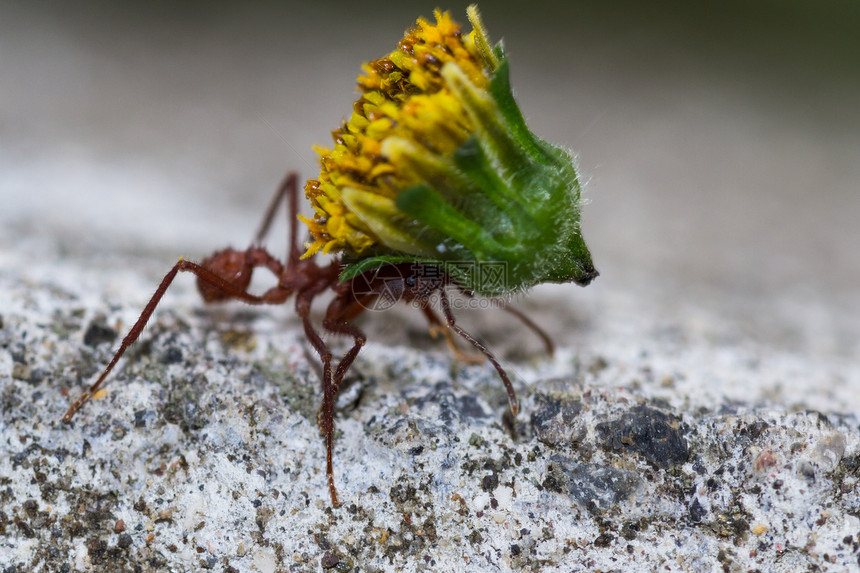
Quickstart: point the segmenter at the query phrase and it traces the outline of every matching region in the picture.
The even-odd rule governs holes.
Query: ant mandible
[[[344,377],[366,341],[366,335],[350,322],[379,297],[390,297],[419,305],[433,332],[442,332],[451,348],[459,354],[453,342],[452,331],[467,341],[492,363],[505,385],[511,413],[515,416],[519,409],[514,388],[506,372],[488,349],[456,323],[445,288],[453,285],[467,296],[472,296],[443,273],[421,273],[421,264],[411,263],[390,264],[342,282],[338,278],[346,263],[337,257],[325,266],[320,266],[313,257],[302,259],[297,238],[296,218],[298,214],[298,175],[292,171],[284,179],[267,210],[253,243],[244,251],[228,248],[217,252],[199,264],[181,258],[166,275],[101,375],[68,409],[62,421],[69,424],[75,413],[96,393],[125,352],[139,337],[158,304],[179,272],[191,272],[197,277],[197,287],[205,303],[236,300],[255,305],[275,305],[284,303],[295,295],[295,310],[302,323],[307,338],[322,360],[323,399],[317,420],[326,442],[326,474],[332,505],[340,506],[333,473],[334,407]],[[331,334],[351,336],[354,344],[333,367],[333,354],[309,319],[314,297],[330,289],[334,294],[322,321],[322,328]],[[289,244],[286,265],[269,253],[262,245],[281,202],[288,202]],[[248,292],[253,272],[258,267],[267,268],[278,280],[278,284],[259,296]],[[548,353],[552,355],[553,345],[548,336],[524,314],[508,306],[502,307],[518,318],[541,338]],[[432,294],[437,294],[445,320],[444,325],[428,303]]]

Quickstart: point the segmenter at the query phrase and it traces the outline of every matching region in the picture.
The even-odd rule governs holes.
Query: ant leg
[[[363,346],[366,342],[366,335],[358,328],[346,322],[340,322],[326,318],[323,323],[324,328],[330,332],[337,334],[342,334],[352,336],[354,341],[353,347],[342,357],[335,371],[333,382],[335,390],[335,400],[340,387],[341,382]]]
[[[254,244],[258,245],[262,243],[268,233],[280,203],[287,197],[289,201],[287,217],[289,229],[288,262],[288,267],[293,268],[298,261],[300,256],[297,234],[298,196],[298,173],[290,171],[285,177],[268,207],[254,240]]]
[[[504,306],[503,310],[517,317],[522,323],[539,337],[540,337],[543,342],[546,353],[551,357],[554,355],[554,343],[547,333],[521,311],[512,306]]]
[[[518,318],[521,322],[542,340],[546,352],[551,358],[554,354],[554,343],[547,333],[521,311],[511,306],[505,305],[502,309]],[[473,293],[462,288],[459,288],[461,293],[470,298],[474,297]]]
[[[428,321],[430,334],[435,338],[438,334],[444,337],[446,344],[456,359],[464,363],[471,365],[479,364],[483,362],[484,356],[480,354],[471,354],[464,352],[457,346],[453,335],[449,329],[447,329],[433,310],[428,304],[422,304],[421,309]]]
[[[509,405],[512,414],[516,417],[519,407],[515,391],[509,378],[504,370],[493,355],[487,348],[456,324],[455,318],[451,310],[450,303],[444,289],[440,288],[439,291],[442,308],[447,322],[447,326],[451,328],[486,356],[493,365],[502,379],[508,395]]]
[[[137,321],[123,340],[118,351],[114,355],[110,362],[94,384],[87,390],[74,402],[70,406],[62,419],[64,423],[69,423],[74,415],[97,391],[125,352],[139,337],[152,314],[172,282],[179,272],[193,272],[199,279],[228,294],[232,297],[251,304],[263,304],[268,302],[262,298],[252,295],[228,282],[204,267],[181,258],[165,276],[152,297],[143,310]]]
[[[306,336],[319,355],[323,364],[323,402],[318,415],[318,423],[326,441],[326,472],[329,490],[333,506],[337,508],[340,504],[334,480],[333,468],[334,423],[333,418],[335,389],[332,380],[332,370],[331,366],[332,354],[320,336],[313,327],[309,320],[310,308],[315,292],[308,293],[300,292],[296,298],[296,312],[302,320]]]
[[[287,194],[296,190],[297,176],[296,172],[288,172],[278,187],[274,196],[270,202],[256,234],[255,235],[254,244],[262,244],[268,234],[275,215],[278,209],[280,204],[284,199]]]
[[[294,270],[300,259],[301,255],[301,251],[298,239],[298,217],[299,211],[298,192],[297,175],[294,171],[288,179],[289,183],[284,187],[289,187],[289,209],[288,214],[290,233],[288,249],[288,267]]]

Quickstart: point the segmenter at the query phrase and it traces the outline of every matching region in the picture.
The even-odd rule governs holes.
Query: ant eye
[[[408,287],[413,288],[416,284],[416,279],[410,276],[405,278],[405,283]]]

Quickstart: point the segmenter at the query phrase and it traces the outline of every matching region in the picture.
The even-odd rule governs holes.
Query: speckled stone
[[[335,472],[344,507],[331,509],[325,484],[324,449],[317,425],[318,365],[294,319],[277,324],[267,313],[199,313],[191,289],[178,288],[179,305],[166,305],[107,386],[107,395],[88,404],[68,427],[59,421],[66,405],[110,358],[107,330],[122,331],[138,310],[82,299],[71,270],[60,298],[55,285],[0,279],[6,301],[0,337],[2,404],[0,411],[0,567],[31,571],[160,571],[164,570],[303,571],[486,570],[487,556],[500,570],[546,569],[651,571],[669,556],[685,570],[710,572],[716,563],[743,569],[807,566],[854,566],[860,556],[860,436],[855,415],[697,397],[691,392],[679,401],[664,378],[652,376],[648,358],[601,352],[560,350],[555,360],[512,365],[519,374],[522,414],[515,420],[505,419],[506,394],[489,365],[462,367],[437,346],[427,349],[370,342],[357,360],[351,384],[338,405]],[[105,313],[104,341],[89,345],[97,314]],[[696,377],[696,362],[675,364],[676,378]],[[136,286],[144,299],[149,286],[143,279]],[[758,368],[734,374],[755,377]]]

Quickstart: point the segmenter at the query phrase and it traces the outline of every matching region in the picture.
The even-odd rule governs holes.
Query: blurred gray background
[[[745,325],[745,333],[790,350],[851,358],[858,349],[860,253],[860,5],[851,2],[743,1],[706,4],[686,2],[484,2],[479,4],[492,39],[504,38],[511,58],[514,90],[533,129],[545,139],[575,149],[587,184],[583,228],[603,276],[584,292],[569,286],[571,301],[622,292],[630,305],[703,305]],[[433,2],[320,2],[314,3],[106,2],[0,3],[0,269],[27,273],[27,265],[78,260],[84,269],[97,264],[134,265],[136,258],[163,261],[151,271],[155,279],[181,254],[195,259],[228,244],[245,245],[283,172],[297,168],[306,179],[318,174],[312,144],[329,145],[330,133],[349,113],[360,63],[386,54],[418,15],[432,16]],[[465,2],[442,5],[465,22]]]

